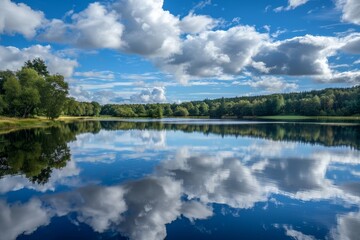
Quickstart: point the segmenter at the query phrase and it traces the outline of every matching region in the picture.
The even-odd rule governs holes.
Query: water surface
[[[51,128],[23,130],[0,135],[0,239],[228,239],[360,239],[360,125],[350,124],[218,121],[168,119],[164,121],[79,122]]]

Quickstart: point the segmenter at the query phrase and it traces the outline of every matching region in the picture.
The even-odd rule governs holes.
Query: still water
[[[169,119],[161,122],[153,121],[84,122],[69,124],[51,128],[23,130],[0,135],[0,239],[222,239],[360,239],[360,125],[354,124],[249,122],[192,120],[173,120]]]

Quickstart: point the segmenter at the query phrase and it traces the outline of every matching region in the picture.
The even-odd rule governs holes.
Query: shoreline
[[[42,128],[56,126],[60,123],[74,122],[79,121],[107,121],[125,119],[156,119],[154,118],[124,118],[108,116],[98,116],[100,117],[86,116],[77,117],[73,116],[62,116],[54,120],[48,119],[43,117],[25,118],[16,118],[6,117],[0,116],[0,134],[23,129],[34,128]],[[338,122],[345,121],[343,122],[352,121],[360,121],[360,116],[308,116],[286,115],[277,115],[273,116],[246,117],[238,119],[233,117],[225,117],[221,119],[253,120],[267,120],[290,121],[313,120],[324,120],[322,121],[332,120]],[[185,118],[204,119],[210,119],[206,116],[202,118],[198,117],[192,117],[190,116]]]

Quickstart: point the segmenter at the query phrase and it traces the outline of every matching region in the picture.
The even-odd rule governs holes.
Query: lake
[[[77,122],[49,128],[14,131],[0,136],[0,239],[195,239],[360,239],[360,125],[351,123],[341,124],[302,122],[259,122],[208,120],[165,119],[161,121],[153,120]]]

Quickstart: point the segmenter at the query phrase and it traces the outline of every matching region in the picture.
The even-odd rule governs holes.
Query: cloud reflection
[[[333,164],[346,164],[353,166],[358,164],[358,159],[353,151],[343,150],[337,150],[335,154],[330,150],[321,154],[311,152],[306,156],[297,157],[284,155],[281,149],[277,149],[276,154],[265,156],[260,148],[255,152],[250,144],[249,149],[242,149],[243,153],[219,152],[215,154],[202,154],[194,151],[190,148],[181,148],[173,157],[161,162],[154,173],[141,179],[112,186],[87,186],[69,192],[52,194],[39,198],[35,198],[24,204],[15,204],[11,205],[0,201],[0,226],[9,226],[14,221],[20,222],[24,219],[36,219],[30,224],[24,223],[21,228],[3,227],[2,231],[7,238],[13,238],[22,233],[31,233],[38,227],[49,223],[51,217],[68,215],[75,212],[76,221],[89,225],[96,232],[114,231],[133,239],[162,239],[166,237],[166,225],[181,217],[185,217],[193,222],[213,216],[213,204],[222,204],[239,209],[250,209],[257,203],[271,201],[273,194],[279,194],[299,200],[306,201],[331,200],[335,199],[343,201],[350,205],[360,206],[360,195],[358,183],[338,184],[327,178],[327,173]],[[346,236],[348,240],[359,235],[360,223],[360,213],[351,213],[337,217],[337,224],[330,233],[334,236]],[[285,235],[301,239],[312,239],[312,236],[306,235],[288,225],[284,225]],[[236,157],[247,153],[246,161]],[[271,149],[265,146],[265,150]]]

